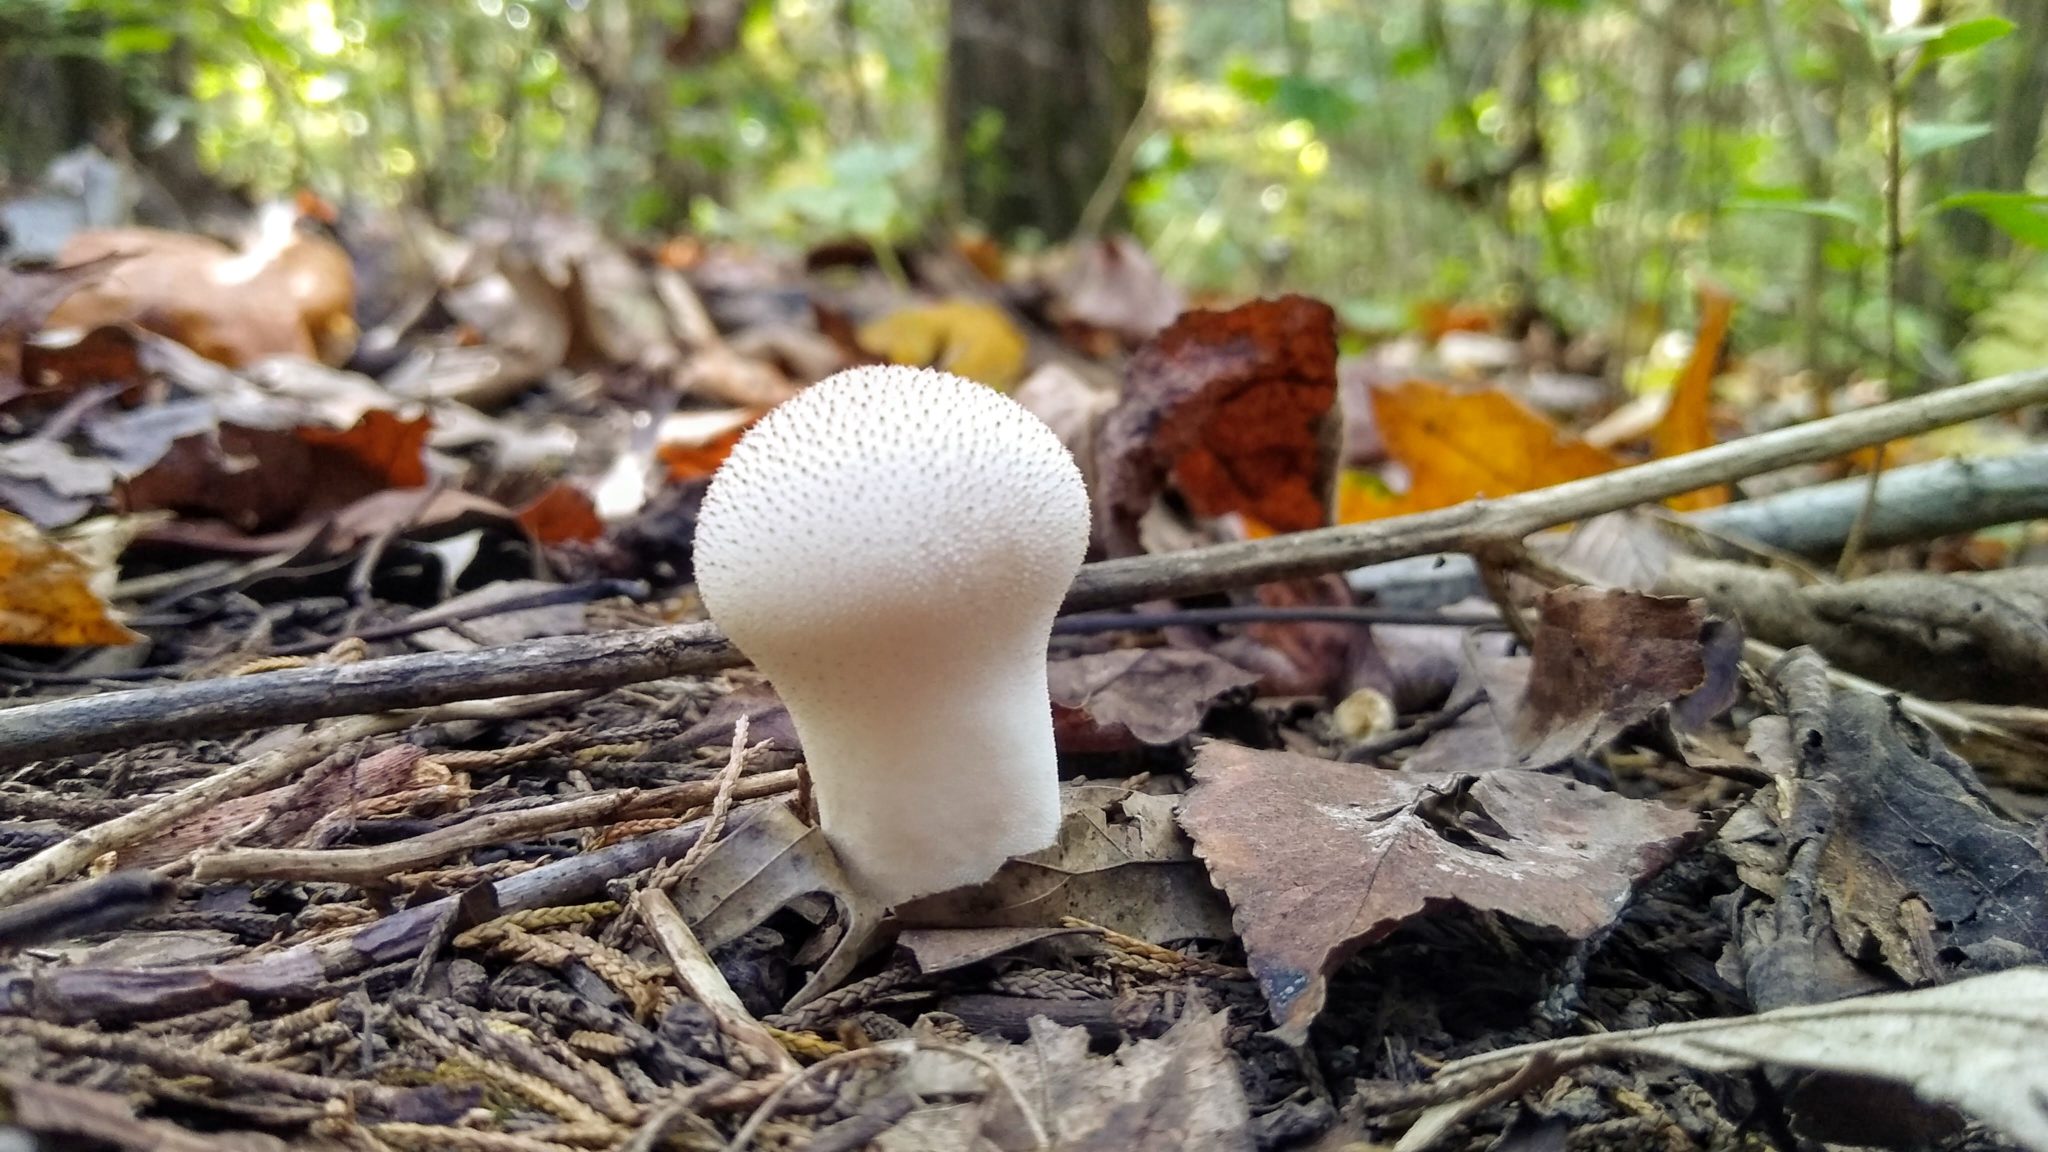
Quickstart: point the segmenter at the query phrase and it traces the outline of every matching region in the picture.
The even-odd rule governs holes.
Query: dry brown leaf
[[[112,261],[93,261],[47,270],[19,271],[0,264],[0,403],[23,391],[23,343],[43,327],[46,317],[70,295],[105,275],[112,267]]]
[[[1239,512],[1263,530],[1294,531],[1319,527],[1327,521],[1321,478],[1325,470],[1322,428],[1336,396],[1335,314],[1328,305],[1298,295],[1253,302],[1229,311],[1190,311],[1135,353],[1128,368],[1125,396],[1105,421],[1098,445],[1099,502],[1107,508],[1102,533],[1112,554],[1131,555],[1140,551],[1137,525],[1170,475],[1197,512],[1210,517]]]
[[[1862,997],[1823,1005],[1788,1008],[1747,1017],[1695,1021],[1607,1034],[1567,1037],[1464,1058],[1439,1069],[1436,1080],[1468,1086],[1461,1098],[1430,1109],[1396,1145],[1397,1152],[1419,1152],[1437,1144],[1457,1123],[1496,1102],[1488,1090],[1516,1079],[1521,1092],[1540,1093],[1559,1074],[1586,1063],[1632,1057],[1670,1060],[1707,1071],[1738,1072],[1764,1064],[1907,1086],[1927,1103],[1952,1105],[1992,1125],[2035,1152],[2048,1152],[2048,1063],[2039,1059],[2040,1036],[2048,1033],[2048,970],[2025,968],[1917,991]]]
[[[1252,1152],[1251,1119],[1235,1060],[1225,1041],[1228,1016],[1196,1005],[1159,1038],[1130,1041],[1110,1056],[1093,1056],[1087,1029],[1059,1026],[1043,1018],[1032,1020],[1030,1041],[1019,1046],[976,1040],[971,1049],[1003,1069],[1020,1096],[986,1086],[987,1074],[977,1065],[941,1051],[918,1050],[894,1079],[917,1096],[980,1096],[976,1108],[946,1102],[912,1113],[873,1142],[881,1152],[921,1152],[970,1148],[995,1152],[1121,1152],[1138,1149],[1181,1149],[1190,1152]],[[1050,1143],[1041,1145],[1017,1108],[1028,1108]]]
[[[92,588],[94,574],[86,560],[40,533],[32,522],[11,513],[0,512],[0,643],[65,647],[132,644],[144,638],[115,620],[107,603]]]
[[[1148,339],[1173,322],[1186,305],[1183,293],[1167,279],[1142,246],[1131,236],[1119,235],[1080,244],[1065,254],[1054,277],[1048,312],[1056,322],[1105,330],[1131,343]]]
[[[1209,707],[1227,695],[1256,683],[1259,676],[1216,656],[1188,649],[1121,649],[1049,661],[1048,677],[1059,749],[1070,754],[1127,750],[1146,744],[1169,745],[1197,731]]]
[[[570,483],[563,481],[552,485],[516,512],[517,521],[541,544],[555,544],[571,541],[590,541],[602,538],[604,526],[589,495]]]
[[[189,515],[213,516],[248,534],[269,532],[326,516],[372,492],[419,487],[427,481],[422,452],[432,422],[425,417],[405,419],[383,410],[372,410],[346,431],[305,426],[288,432],[223,425],[214,433],[180,438],[158,463],[120,487],[124,510],[169,509]]]
[[[1283,1040],[1300,1045],[1324,1002],[1327,978],[1347,959],[1418,915],[1453,904],[1506,915],[1580,940],[1606,927],[1621,913],[1634,886],[1672,860],[1698,824],[1693,814],[1619,796],[1563,778],[1522,770],[1427,775],[1385,772],[1284,752],[1263,752],[1211,741],[1200,748],[1192,771],[1197,781],[1178,817],[1213,878],[1231,900],[1233,919]]]
[[[1619,590],[1576,586],[1551,590],[1538,597],[1528,687],[1515,721],[1515,738],[1529,767],[1548,766],[1605,745],[1629,728],[1668,706],[1681,727],[1697,727],[1733,704],[1740,690],[1741,630],[1725,621],[1708,618],[1704,601]]]
[[[88,287],[71,294],[48,315],[47,327],[92,329],[129,323],[168,336],[208,358],[237,368],[274,355],[293,355],[340,365],[353,353],[356,339],[353,267],[346,253],[335,243],[297,230],[293,214],[274,212],[265,216],[262,233],[240,252],[204,236],[141,227],[80,232],[67,242],[58,261],[67,268],[117,256],[120,260]]]

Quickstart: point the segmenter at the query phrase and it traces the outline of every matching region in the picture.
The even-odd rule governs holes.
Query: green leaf
[[[1935,207],[1946,209],[1959,209],[1974,212],[2018,241],[2037,247],[2048,248],[2048,195],[1980,191],[1954,194],[1939,201]]]
[[[1839,200],[1820,200],[1781,198],[1765,195],[1732,198],[1726,202],[1725,208],[1737,211],[1781,211],[1836,220],[1861,229],[1870,228],[1872,222],[1854,206]]]
[[[1991,125],[1983,123],[1916,122],[1904,125],[1901,130],[1901,148],[1903,159],[1909,164],[1936,152],[1987,136],[1993,131]]]
[[[2006,36],[2014,31],[2016,25],[2008,19],[1993,15],[1963,21],[1942,27],[1938,36],[1927,43],[1926,51],[1929,56],[1947,56],[1967,53]]]
[[[1939,39],[1943,30],[1940,25],[1919,25],[1899,29],[1876,32],[1870,39],[1873,53],[1881,59],[1892,57],[1914,47],[1929,44]]]
[[[101,48],[111,58],[164,53],[171,49],[175,42],[175,35],[171,29],[160,24],[127,24],[109,28],[102,37]]]

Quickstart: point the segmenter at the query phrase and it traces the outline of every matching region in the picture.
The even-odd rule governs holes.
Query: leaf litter
[[[890,912],[862,900],[812,821],[798,735],[771,687],[746,669],[690,671],[594,690],[539,664],[527,694],[43,757],[0,781],[0,1086],[16,1126],[123,1147],[626,1146],[687,1114],[700,1137],[894,1148],[1296,1148],[1350,1135],[1410,1149],[1536,1131],[1713,1147],[1772,1130],[1856,1143],[1885,1115],[1892,1140],[1955,1141],[1966,1119],[2026,1148],[2048,1147],[2032,1063],[2048,892],[2035,797],[2006,766],[2040,754],[2021,715],[2040,676],[2031,568],[1747,586],[1771,574],[1685,535],[1613,518],[1564,544],[1486,550],[1498,624],[1473,632],[1470,609],[1397,611],[1324,572],[1186,600],[1054,637],[1047,673],[1066,781],[1059,841],[975,887]],[[594,666],[598,646],[696,619],[689,540],[705,480],[749,421],[829,371],[878,358],[948,367],[1014,391],[1079,457],[1097,505],[1097,550],[1142,563],[1194,548],[1292,548],[1290,532],[1517,492],[1707,445],[1731,422],[1712,402],[1733,302],[1711,292],[1693,354],[1654,421],[1460,305],[1365,353],[1341,355],[1334,310],[1300,296],[1193,312],[1128,237],[1095,239],[1033,266],[947,248],[915,253],[909,285],[854,251],[799,264],[698,242],[638,251],[575,219],[546,213],[446,232],[423,220],[350,222],[352,314],[327,297],[221,298],[172,323],[143,298],[237,250],[152,234],[102,238],[137,261],[0,276],[0,416],[25,433],[0,450],[0,669],[20,703],[183,677],[260,695],[289,675],[374,679],[379,656],[474,660],[535,642]],[[1771,666],[1747,630],[1951,703],[1875,696],[1805,651]],[[1959,734],[2003,749],[1987,781],[1943,742]],[[294,238],[264,250],[278,261],[335,253]]]

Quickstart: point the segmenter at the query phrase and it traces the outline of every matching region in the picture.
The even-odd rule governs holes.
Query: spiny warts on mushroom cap
[[[1058,834],[1061,806],[1044,661],[1051,623],[1087,548],[1090,504],[1080,472],[1054,433],[1014,402],[975,383],[936,372],[884,366],[851,370],[823,381],[781,405],[746,433],[712,482],[700,513],[695,552],[700,592],[715,621],[771,680],[790,710],[809,764],[822,828],[856,886],[887,905],[987,879],[1008,857],[1048,847]]]
[[[878,366],[851,369],[822,381],[768,413],[737,444],[707,491],[696,534],[695,562],[707,608],[742,648],[757,627],[794,634],[836,631],[871,613],[911,607],[927,617],[961,614],[979,621],[1011,601],[1042,602],[1052,587],[1055,607],[1086,550],[1089,514],[1086,492],[1072,457],[1051,430],[1021,405],[983,386],[935,370]]]

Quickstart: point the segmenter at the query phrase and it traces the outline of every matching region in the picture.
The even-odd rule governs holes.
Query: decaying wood
[[[1485,551],[1543,529],[1904,437],[2048,400],[2048,369],[2011,374],[1774,431],[1548,488],[1409,516],[1089,565],[1082,570],[1063,607],[1072,612],[1310,576],[1427,553]],[[60,700],[0,712],[0,767],[56,756],[328,717],[567,688],[596,689],[732,667],[743,659],[713,624],[691,624],[643,631],[545,639],[470,652],[414,655]]]

